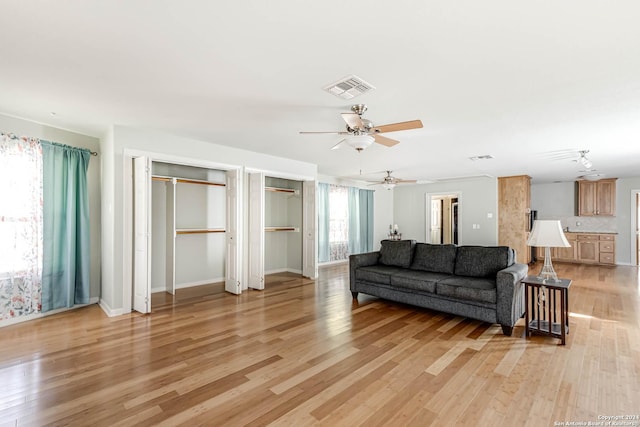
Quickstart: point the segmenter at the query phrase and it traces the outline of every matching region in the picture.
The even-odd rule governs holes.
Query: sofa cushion
[[[417,243],[414,250],[414,256],[410,268],[414,270],[419,270],[437,273],[454,274],[457,246],[452,244],[435,244]]]
[[[436,284],[436,294],[443,296],[464,300],[478,301],[495,304],[497,300],[496,282],[492,279],[484,278],[477,278],[456,276],[444,279]]]
[[[413,249],[415,245],[415,240],[402,240],[398,241],[386,240],[382,240],[381,245],[379,263],[389,266],[393,266],[407,268],[410,266],[413,254]]]
[[[509,262],[513,263],[513,254],[508,246],[496,246],[492,247],[484,246],[458,246],[455,267],[455,275],[460,276],[495,279],[497,272],[509,266]]]
[[[356,280],[358,280],[378,284],[391,285],[391,276],[404,271],[400,268],[378,265],[370,266],[360,267],[356,269]]]
[[[427,272],[426,271],[404,270],[391,276],[391,285],[395,287],[409,289],[422,292],[435,293],[436,291],[436,283],[441,280],[451,277],[451,276],[447,274]]]

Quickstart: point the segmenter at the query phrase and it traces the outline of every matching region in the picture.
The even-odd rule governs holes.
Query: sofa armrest
[[[513,327],[518,320],[523,315],[525,308],[523,286],[520,281],[528,275],[528,265],[516,263],[509,267],[498,272],[496,277],[497,295],[497,320],[499,324],[506,326]]]
[[[355,289],[355,270],[359,267],[375,265],[377,264],[379,257],[379,251],[366,253],[354,254],[349,256],[349,268],[350,288],[353,292]]]

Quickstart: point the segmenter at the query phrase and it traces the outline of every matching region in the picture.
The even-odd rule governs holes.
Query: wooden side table
[[[544,280],[540,279],[536,276],[531,275],[522,280],[525,287],[525,331],[526,337],[530,337],[533,333],[550,336],[561,339],[561,344],[565,346],[566,340],[566,336],[569,332],[569,317],[568,313],[569,299],[568,291],[571,284],[571,279],[561,279],[557,282],[550,280]]]

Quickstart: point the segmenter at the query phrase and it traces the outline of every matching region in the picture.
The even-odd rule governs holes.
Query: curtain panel
[[[42,203],[42,151],[37,139],[20,138],[7,134],[0,134],[0,320],[39,313],[41,308],[43,234]]]
[[[71,307],[76,304],[88,304],[90,297],[90,235],[87,172],[91,151],[41,140],[43,155],[43,228],[44,238],[43,263],[42,312],[64,307]]]
[[[367,190],[359,189],[359,221],[360,243],[360,253],[364,253],[373,251],[374,245],[374,190]]]

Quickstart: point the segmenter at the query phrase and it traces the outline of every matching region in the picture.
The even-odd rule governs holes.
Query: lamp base
[[[543,266],[540,272],[537,277],[539,279],[545,281],[549,281],[558,282],[560,281],[552,265],[550,247],[545,247],[545,257]]]

